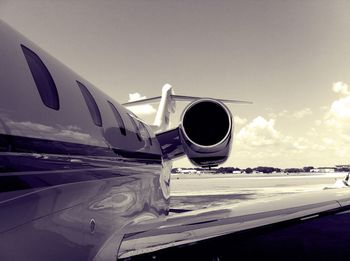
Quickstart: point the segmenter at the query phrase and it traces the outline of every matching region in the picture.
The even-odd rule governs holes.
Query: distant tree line
[[[248,168],[226,167],[212,168],[173,168],[171,173],[208,173],[219,174],[242,173],[248,174],[255,173],[267,173],[265,174],[274,173],[282,173],[280,172],[289,173],[299,173],[312,172],[317,169],[312,166],[306,166],[302,168],[287,168],[283,169],[279,168],[264,166],[257,166],[259,167],[252,168],[248,167]],[[333,168],[337,172],[350,172],[350,166],[348,167],[339,167]]]
[[[350,172],[350,168],[348,167],[339,167],[341,168],[337,168],[336,171],[341,172]]]

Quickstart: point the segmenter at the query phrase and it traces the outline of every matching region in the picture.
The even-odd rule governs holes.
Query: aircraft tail
[[[170,113],[174,113],[176,108],[176,105],[174,97],[173,99],[174,92],[171,85],[169,84],[165,84],[162,89],[162,94],[158,108],[155,119],[153,124],[153,128],[157,131],[163,131],[169,129],[170,123]]]
[[[152,103],[159,102],[158,108],[154,122],[151,126],[154,132],[159,132],[164,131],[169,129],[170,123],[170,114],[175,112],[176,106],[175,101],[191,101],[201,99],[209,99],[209,98],[193,96],[175,95],[173,89],[171,85],[167,83],[163,86],[162,91],[162,96],[153,97],[139,100],[122,104],[122,105],[127,106],[146,104]],[[250,104],[253,102],[236,100],[224,99],[214,99],[224,103],[235,103],[246,104]]]

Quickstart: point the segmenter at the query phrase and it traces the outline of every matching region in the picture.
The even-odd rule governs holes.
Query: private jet
[[[350,256],[350,191],[346,188],[342,188],[273,199],[255,200],[231,206],[222,206],[170,214],[169,204],[170,194],[170,174],[173,159],[186,156],[195,166],[206,167],[218,166],[228,159],[233,139],[233,122],[231,113],[225,103],[248,103],[243,101],[175,95],[172,87],[168,84],[163,87],[162,96],[120,104],[54,58],[4,22],[0,22],[0,260],[172,260],[230,260],[234,259],[323,260],[348,260]],[[126,107],[159,101],[159,107],[153,124],[147,124]],[[176,128],[169,129],[169,117],[175,110],[175,101],[189,101]]]

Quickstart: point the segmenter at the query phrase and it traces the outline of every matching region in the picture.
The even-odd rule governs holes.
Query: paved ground
[[[226,204],[235,204],[245,200],[250,200],[258,198],[286,196],[292,194],[323,190],[324,187],[329,186],[335,183],[336,179],[341,179],[345,177],[347,173],[333,173],[329,174],[300,174],[264,175],[258,174],[250,175],[224,174],[226,175],[196,174],[188,175],[178,174],[172,175],[171,186],[171,209],[178,210],[190,210],[202,208],[207,208],[213,206],[218,206]]]

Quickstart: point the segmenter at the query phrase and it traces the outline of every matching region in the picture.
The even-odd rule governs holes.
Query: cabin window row
[[[51,109],[56,110],[60,108],[58,91],[55,83],[48,69],[38,55],[24,45],[21,45],[22,50],[37,88],[41,99],[44,105]],[[100,111],[96,102],[93,96],[85,85],[78,81],[76,82],[81,92],[87,106],[93,122],[97,127],[102,127],[102,119]],[[143,123],[137,120],[135,115],[127,114],[130,119],[138,140],[142,141],[143,137],[148,138],[151,146],[152,142],[149,131]],[[116,107],[109,101],[107,101],[114,115],[121,134],[121,135],[126,136],[126,129],[122,118]]]

